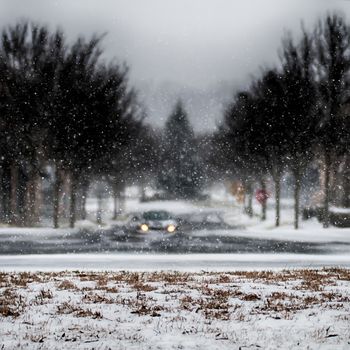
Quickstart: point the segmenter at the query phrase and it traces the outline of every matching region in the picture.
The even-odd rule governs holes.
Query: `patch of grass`
[[[97,304],[95,303],[102,304],[113,304],[115,301],[111,298],[107,296],[94,293],[88,293],[90,294],[85,294],[82,299],[82,301],[88,303],[92,303]]]
[[[17,287],[24,288],[26,288],[29,283],[37,282],[41,282],[40,274],[26,272],[22,272],[15,275],[8,275],[8,278],[11,284]]]
[[[76,290],[77,288],[77,287],[72,281],[68,280],[63,280],[62,282],[58,284],[57,288],[63,290]]]
[[[193,281],[193,275],[192,277],[189,273],[173,272],[168,272],[163,271],[159,272],[155,272],[151,273],[146,276],[148,282],[163,282],[166,284],[179,284],[188,283],[189,281]]]
[[[57,306],[57,314],[63,315],[72,314],[77,317],[90,317],[95,319],[98,318],[102,318],[102,314],[98,311],[93,312],[91,309],[84,309],[80,307],[67,303],[69,302],[65,302]]]
[[[0,315],[6,317],[16,317],[20,316],[23,312],[26,305],[25,306],[25,301],[23,297],[19,294],[12,288],[8,288],[3,291],[1,296],[0,297]]]
[[[137,283],[136,283],[132,286],[135,290],[145,292],[150,292],[158,289],[159,288],[143,283],[139,282]]]
[[[52,299],[53,298],[53,294],[51,290],[47,289],[41,289],[38,295],[36,295],[35,299],[35,303],[39,305],[42,305],[48,302],[48,300]]]
[[[240,297],[241,300],[248,301],[254,301],[262,299],[256,294],[254,293],[249,293],[247,294],[242,294]]]
[[[287,270],[278,272],[266,271],[231,271],[223,273],[209,272],[192,273],[166,272],[139,273],[135,272],[85,272],[21,273],[14,274],[0,273],[0,317],[19,317],[25,309],[50,303],[57,306],[55,290],[67,290],[67,294],[80,297],[81,304],[73,306],[70,302],[60,303],[57,307],[57,314],[61,315],[70,314],[76,317],[89,317],[98,319],[102,317],[101,312],[91,310],[92,304],[115,304],[127,308],[130,312],[142,316],[160,317],[165,312],[179,312],[183,310],[192,313],[198,313],[208,320],[246,320],[253,315],[261,314],[276,318],[290,318],[301,310],[310,309],[310,315],[318,308],[339,310],[349,308],[350,294],[343,288],[350,279],[350,270],[339,268],[311,269]],[[39,283],[41,289],[33,296],[29,293],[31,299],[24,299],[19,291],[28,290],[32,292],[31,283]],[[242,286],[254,285],[247,293]],[[48,289],[44,284],[53,281]],[[239,312],[235,312],[241,305],[245,305]],[[157,289],[158,293],[152,294]],[[180,300],[177,304],[174,300]]]

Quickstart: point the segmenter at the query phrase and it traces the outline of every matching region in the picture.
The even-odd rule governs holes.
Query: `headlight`
[[[140,227],[141,231],[146,232],[150,229],[149,228],[147,224],[142,224]]]
[[[169,226],[168,224],[167,230],[169,233],[173,233],[176,229],[175,225],[171,224]]]

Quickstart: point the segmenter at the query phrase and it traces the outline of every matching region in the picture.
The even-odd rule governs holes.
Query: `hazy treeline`
[[[262,74],[251,82],[250,88],[237,93],[225,112],[223,124],[213,138],[213,153],[212,162],[221,171],[228,170],[242,180],[250,198],[253,194],[254,183],[264,188],[267,177],[273,178],[275,186],[276,216],[276,226],[280,225],[280,199],[282,174],[286,171],[292,174],[294,179],[295,220],[295,228],[299,228],[300,192],[303,175],[310,164],[318,164],[324,187],[323,210],[324,227],[329,225],[329,206],[331,199],[346,207],[350,207],[350,159],[349,155],[350,137],[350,28],[340,14],[329,14],[319,21],[311,33],[303,27],[301,37],[297,42],[289,35],[285,35],[280,52],[280,63],[277,67],[263,70]],[[252,216],[251,199],[247,209],[248,213]],[[335,178],[340,174],[341,181],[335,184]],[[340,194],[334,190],[337,186],[341,188]],[[265,214],[263,206],[263,219]]]
[[[114,218],[118,212],[118,203],[126,184],[137,183],[143,189],[150,183],[162,189],[166,198],[199,198],[203,186],[211,182],[238,179],[243,183],[247,197],[247,213],[252,216],[252,202],[254,187],[266,188],[266,181],[272,178],[275,186],[276,225],[280,225],[280,207],[281,181],[286,171],[294,177],[295,227],[299,224],[301,186],[305,172],[310,165],[318,165],[324,189],[323,205],[324,209],[323,219],[325,227],[329,225],[329,206],[332,201],[350,208],[350,158],[349,154],[350,132],[350,79],[350,29],[341,15],[331,13],[319,21],[311,33],[303,28],[301,36],[297,42],[288,34],[282,41],[279,66],[263,70],[260,76],[252,80],[249,88],[236,94],[226,109],[221,126],[212,134],[195,136],[182,103],[174,101],[174,107],[162,132],[153,130],[144,123],[145,113],[128,81],[128,66],[102,60],[101,37],[95,36],[88,40],[81,37],[69,44],[61,30],[50,32],[45,26],[24,22],[5,28],[1,33],[0,50],[0,217],[2,222],[18,225],[31,225],[37,223],[43,215],[42,208],[49,207],[54,227],[58,227],[62,206],[67,210],[71,228],[77,219],[84,219],[87,194],[91,184],[102,179],[112,191],[115,205]],[[263,206],[262,218],[266,218],[266,206]]]
[[[1,199],[0,215],[3,222],[19,225],[30,225],[39,221],[43,179],[50,179],[51,183],[49,190],[54,227],[58,227],[60,207],[64,190],[68,188],[70,201],[69,208],[69,216],[70,226],[74,226],[77,214],[81,219],[85,217],[85,203],[88,187],[91,180],[102,176],[108,180],[117,197],[126,176],[133,176],[135,168],[146,166],[142,156],[152,148],[149,130],[142,124],[143,113],[138,103],[134,90],[128,85],[128,67],[112,62],[107,64],[100,58],[102,51],[100,47],[101,37],[93,37],[88,40],[81,37],[69,45],[62,31],[50,32],[46,27],[32,23],[22,22],[2,30],[0,46],[0,192]],[[138,153],[137,159],[132,158]]]

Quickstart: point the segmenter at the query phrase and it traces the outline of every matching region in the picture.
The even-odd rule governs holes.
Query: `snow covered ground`
[[[287,270],[276,272],[266,271],[254,272],[234,271],[218,273],[209,272],[185,273],[160,271],[149,273],[121,272],[94,272],[0,273],[0,349],[196,349],[325,349],[350,349],[350,270],[334,268],[317,270]]]
[[[111,220],[113,208],[113,202],[110,198],[105,199],[103,205],[103,225],[97,225],[95,221],[96,217],[97,203],[97,198],[89,198],[87,204],[88,220],[81,221],[77,221],[75,230],[67,227],[67,223],[63,224],[63,228],[56,230],[50,227],[21,228],[7,227],[6,226],[0,227],[0,236],[6,234],[19,235],[32,234],[39,235],[60,234],[64,235],[76,232],[80,229],[94,229],[105,230],[109,229],[114,225],[119,224],[126,218],[126,214],[136,212],[141,212],[147,210],[167,210],[172,214],[177,215],[211,211],[215,210],[222,213],[226,223],[243,228],[234,232],[241,237],[250,237],[267,239],[284,240],[303,242],[343,242],[350,243],[350,228],[341,228],[331,227],[324,229],[320,223],[315,219],[304,221],[300,220],[300,229],[296,231],[293,227],[294,214],[291,199],[282,199],[281,222],[280,227],[276,228],[274,225],[274,210],[272,200],[270,200],[267,213],[267,221],[261,222],[260,218],[261,206],[254,200],[254,218],[249,218],[243,211],[243,207],[235,202],[232,196],[223,193],[219,193],[210,200],[202,202],[178,201],[156,201],[140,202],[138,198],[127,198],[125,204],[125,215],[122,215],[118,221]],[[207,235],[209,232],[203,231],[201,232],[196,232],[195,235]],[[225,234],[223,230],[215,232],[220,235]],[[216,234],[212,230],[209,234]],[[232,235],[232,231],[225,233]],[[349,211],[344,209],[345,212]]]

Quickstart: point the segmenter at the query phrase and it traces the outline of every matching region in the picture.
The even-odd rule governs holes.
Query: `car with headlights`
[[[134,214],[128,224],[129,230],[138,232],[142,233],[146,233],[152,231],[159,231],[167,233],[174,233],[178,228],[178,223],[176,219],[172,217],[170,213],[166,211],[162,210],[152,210],[148,211],[138,214]]]

